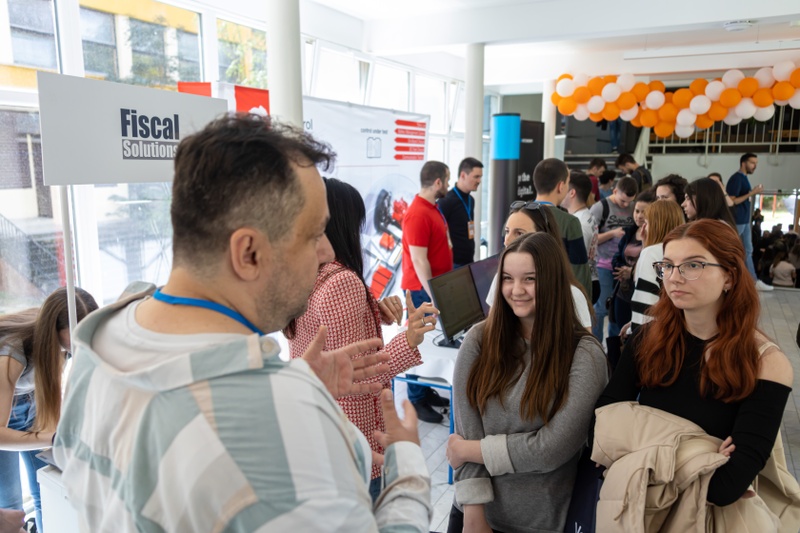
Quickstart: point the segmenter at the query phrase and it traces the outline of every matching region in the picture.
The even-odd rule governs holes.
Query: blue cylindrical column
[[[521,129],[521,116],[512,112],[492,115],[491,128],[490,155],[491,159],[491,180],[492,184],[489,196],[490,203],[489,216],[489,234],[487,238],[490,254],[497,254],[503,248],[503,229],[508,213],[509,204],[516,199],[516,185],[520,153]]]

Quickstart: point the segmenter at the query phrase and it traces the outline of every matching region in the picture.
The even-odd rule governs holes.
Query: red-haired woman
[[[758,330],[759,299],[744,262],[744,250],[736,231],[728,225],[716,220],[704,219],[674,228],[664,240],[664,258],[652,265],[665,287],[658,302],[651,307],[652,321],[642,326],[636,336],[627,344],[610,382],[597,403],[597,408],[615,402],[638,400],[640,404],[666,411],[695,423],[708,434],[723,440],[720,451],[731,459],[713,473],[707,493],[708,502],[720,506],[728,505],[741,498],[769,458],[776,440],[793,380],[792,366],[786,356]]]

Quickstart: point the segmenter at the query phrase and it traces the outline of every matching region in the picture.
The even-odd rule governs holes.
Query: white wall
[[[655,181],[671,173],[677,173],[690,181],[706,176],[712,172],[719,172],[726,183],[729,177],[738,170],[740,154],[678,154],[674,155],[653,155],[651,172]],[[781,188],[786,192],[796,188],[800,189],[800,154],[785,154],[779,155],[759,154],[757,171],[749,178],[752,185],[763,184],[766,191],[771,192]]]

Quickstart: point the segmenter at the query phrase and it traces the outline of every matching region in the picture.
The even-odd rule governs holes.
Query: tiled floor
[[[790,359],[794,368],[796,385],[786,407],[782,432],[785,446],[787,463],[796,476],[800,475],[800,351],[795,341],[795,337],[800,319],[800,290],[777,290],[760,294],[762,307],[761,327],[767,335],[777,342]],[[445,454],[445,446],[449,432],[449,426],[445,424],[437,425],[421,422],[419,426],[422,449],[426,456],[432,482],[432,499],[434,510],[430,531],[446,531],[449,513],[453,499],[453,487],[447,483],[448,472]],[[398,388],[397,392],[400,397],[404,396],[404,391]]]

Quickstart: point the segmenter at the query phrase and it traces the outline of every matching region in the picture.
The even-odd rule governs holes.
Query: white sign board
[[[173,177],[173,158],[180,140],[203,127],[227,111],[226,100],[169,91],[42,72],[38,72],[38,83],[44,179],[46,185],[101,184],[172,181]]]
[[[361,237],[365,256],[365,279],[376,298],[400,293],[402,238],[402,221],[406,210],[420,189],[420,172],[426,160],[429,116],[305,97],[303,101],[304,128],[317,139],[329,143],[337,154],[335,168],[321,172],[327,177],[334,177],[353,185],[363,196],[366,209],[366,223]],[[455,175],[457,169],[451,169],[451,174]]]

